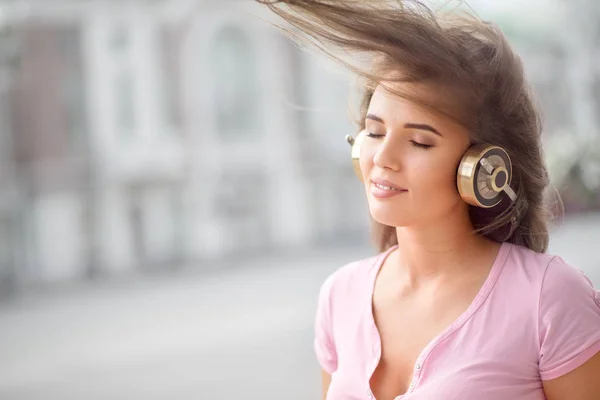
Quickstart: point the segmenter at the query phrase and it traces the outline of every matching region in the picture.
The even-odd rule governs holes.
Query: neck
[[[431,281],[439,281],[451,277],[456,277],[460,272],[470,268],[480,260],[490,254],[491,249],[497,247],[498,244],[480,235],[473,233],[473,228],[468,215],[468,210],[464,209],[450,214],[436,221],[420,225],[401,227],[396,228],[398,243],[398,255],[394,263],[399,272],[407,279],[411,286],[415,287]]]

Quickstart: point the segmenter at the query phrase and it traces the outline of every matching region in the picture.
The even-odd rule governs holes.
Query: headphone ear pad
[[[502,199],[501,193],[505,187],[510,185],[512,178],[512,164],[507,152],[502,147],[486,144],[478,144],[470,147],[465,153],[462,158],[457,171],[457,187],[460,195],[465,202],[471,205],[484,208],[491,208],[498,204]],[[482,165],[482,159],[486,167]],[[486,170],[488,167],[490,171]]]
[[[361,131],[354,139],[350,136],[346,137],[347,141],[351,144],[351,154],[352,162],[355,174],[361,182],[364,182],[362,172],[360,166],[360,154],[361,146],[364,140],[365,136],[364,131]]]

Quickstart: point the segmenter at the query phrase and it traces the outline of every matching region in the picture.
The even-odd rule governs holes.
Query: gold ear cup
[[[459,192],[464,201],[472,205],[485,208],[490,208],[498,204],[502,200],[501,192],[505,192],[514,202],[516,195],[510,186],[512,175],[512,164],[508,155],[505,150],[500,147],[486,144],[478,144],[469,148],[464,155],[459,166],[457,176],[457,184]]]
[[[354,171],[357,176],[362,183],[363,179],[362,173],[360,167],[360,147],[363,141],[365,136],[362,130],[355,138],[350,135],[346,135],[346,140],[351,146],[351,155]]]

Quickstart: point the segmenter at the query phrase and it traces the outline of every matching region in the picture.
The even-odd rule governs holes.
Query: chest
[[[432,293],[410,299],[398,300],[392,300],[385,290],[375,290],[373,297],[373,318],[379,337],[379,361],[372,375],[369,383],[373,393],[378,400],[392,399],[411,390],[416,383],[422,366],[420,358],[426,353],[429,347],[434,346],[444,333],[450,329],[468,309],[477,292],[477,288],[464,287],[460,293],[453,291]]]
[[[354,306],[353,310],[364,310],[346,317],[343,324],[335,325],[346,327],[337,331],[336,342],[339,359],[338,369],[332,376],[329,399],[392,400],[396,399],[461,400],[489,399],[502,400],[511,398],[543,400],[538,369],[538,346],[537,319],[528,317],[533,307],[526,303],[506,309],[506,299],[493,294],[484,297],[485,302],[458,303],[440,297],[438,302],[424,303],[390,302],[376,290],[373,294],[372,303]],[[532,397],[523,396],[528,390]]]

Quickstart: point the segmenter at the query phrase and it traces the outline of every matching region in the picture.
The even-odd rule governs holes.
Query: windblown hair
[[[367,109],[376,86],[388,82],[424,83],[433,86],[442,95],[435,99],[416,98],[411,93],[388,87],[398,95],[447,115],[467,128],[470,133],[472,144],[485,143],[501,146],[508,152],[513,163],[513,175],[511,185],[517,194],[515,203],[504,198],[498,206],[488,209],[470,206],[469,210],[471,221],[476,231],[498,242],[509,242],[524,246],[537,252],[545,252],[549,241],[547,223],[551,213],[544,200],[549,181],[541,146],[541,118],[526,80],[521,60],[515,53],[497,26],[465,13],[433,11],[421,1],[335,0],[288,0],[280,1],[259,0],[301,33],[303,39],[307,39],[327,54],[363,78],[363,95],[357,123],[358,132],[363,130]],[[373,221],[373,240],[379,251],[383,251],[398,242],[394,228]],[[326,45],[349,52],[368,55],[371,62],[368,67],[359,67],[353,62],[334,55]],[[285,30],[295,38],[299,37],[291,30]]]

